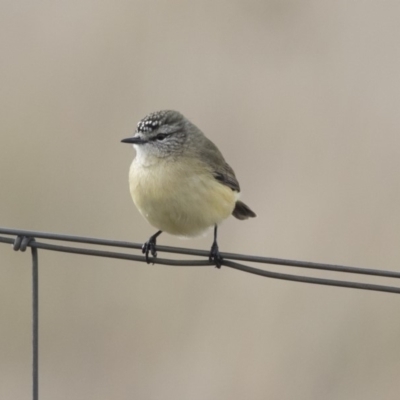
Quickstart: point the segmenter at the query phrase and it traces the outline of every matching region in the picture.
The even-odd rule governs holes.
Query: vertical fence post
[[[33,394],[32,396],[33,400],[39,400],[39,366],[38,362],[39,354],[38,350],[39,342],[39,296],[38,277],[39,279],[38,270],[38,252],[37,248],[32,246],[31,248],[32,258],[32,380],[33,378],[32,385]]]
[[[32,396],[33,400],[39,400],[39,363],[38,365],[39,351],[38,347],[39,343],[39,291],[38,260],[38,252],[37,247],[31,246],[32,264]],[[32,236],[27,236],[18,234],[13,243],[13,249],[16,251],[20,251],[25,252],[30,243],[35,242],[35,238]]]

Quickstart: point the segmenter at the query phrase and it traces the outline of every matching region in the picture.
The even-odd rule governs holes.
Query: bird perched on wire
[[[217,233],[218,225],[231,215],[241,220],[257,216],[248,206],[239,200],[240,187],[233,170],[227,163],[218,148],[192,123],[179,112],[171,110],[152,112],[140,121],[133,136],[121,141],[132,144],[136,151],[136,156],[132,163],[129,174],[130,191],[133,201],[140,212],[150,224],[159,230],[144,243],[142,250],[149,264],[149,253],[156,258],[156,239],[163,232],[183,237],[194,237],[202,234],[210,228],[214,226],[214,238],[209,257],[220,268],[222,260],[217,243]]]

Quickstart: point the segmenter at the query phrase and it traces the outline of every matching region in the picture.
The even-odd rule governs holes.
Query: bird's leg
[[[222,263],[223,259],[219,252],[219,248],[217,242],[217,227],[218,229],[217,223],[214,228],[214,237],[213,244],[212,244],[210,252],[209,257],[210,262],[214,261],[217,268],[221,268]]]
[[[149,257],[149,251],[151,254],[153,258],[157,257],[156,244],[156,240],[158,236],[163,232],[160,230],[150,237],[148,241],[143,244],[142,249],[142,253],[145,254],[146,260],[147,263],[150,264]]]

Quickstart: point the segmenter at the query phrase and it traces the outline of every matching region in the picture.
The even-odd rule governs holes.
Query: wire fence
[[[143,244],[103,239],[41,232],[4,228],[0,228],[0,234],[5,236],[0,236],[0,243],[12,244],[15,251],[25,251],[30,246],[32,255],[32,320],[33,362],[32,368],[33,388],[33,400],[39,400],[39,389],[38,385],[39,373],[39,304],[38,300],[39,288],[39,268],[38,249],[60,252],[127,260],[142,262],[146,262],[145,256],[113,251],[102,250],[91,248],[74,247],[51,243],[47,241],[56,241],[85,244],[96,246],[141,250]],[[284,280],[323,285],[400,294],[400,287],[342,280],[337,280],[283,273],[253,267],[240,263],[246,262],[303,268],[324,271],[332,271],[347,274],[354,274],[396,279],[400,279],[400,272],[380,270],[312,262],[299,261],[231,253],[221,253],[222,259],[222,266],[265,277]],[[200,257],[204,259],[179,260],[149,257],[151,263],[174,266],[197,267],[205,267],[215,265],[208,260],[209,252],[201,250],[162,246],[157,246],[157,251],[162,252]]]

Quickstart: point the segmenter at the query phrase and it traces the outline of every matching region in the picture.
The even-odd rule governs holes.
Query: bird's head
[[[183,151],[188,134],[193,125],[179,112],[171,110],[164,110],[151,113],[138,122],[136,130],[133,136],[122,140],[123,143],[128,143],[133,144],[137,152],[145,155],[149,155],[161,158],[179,154]]]

